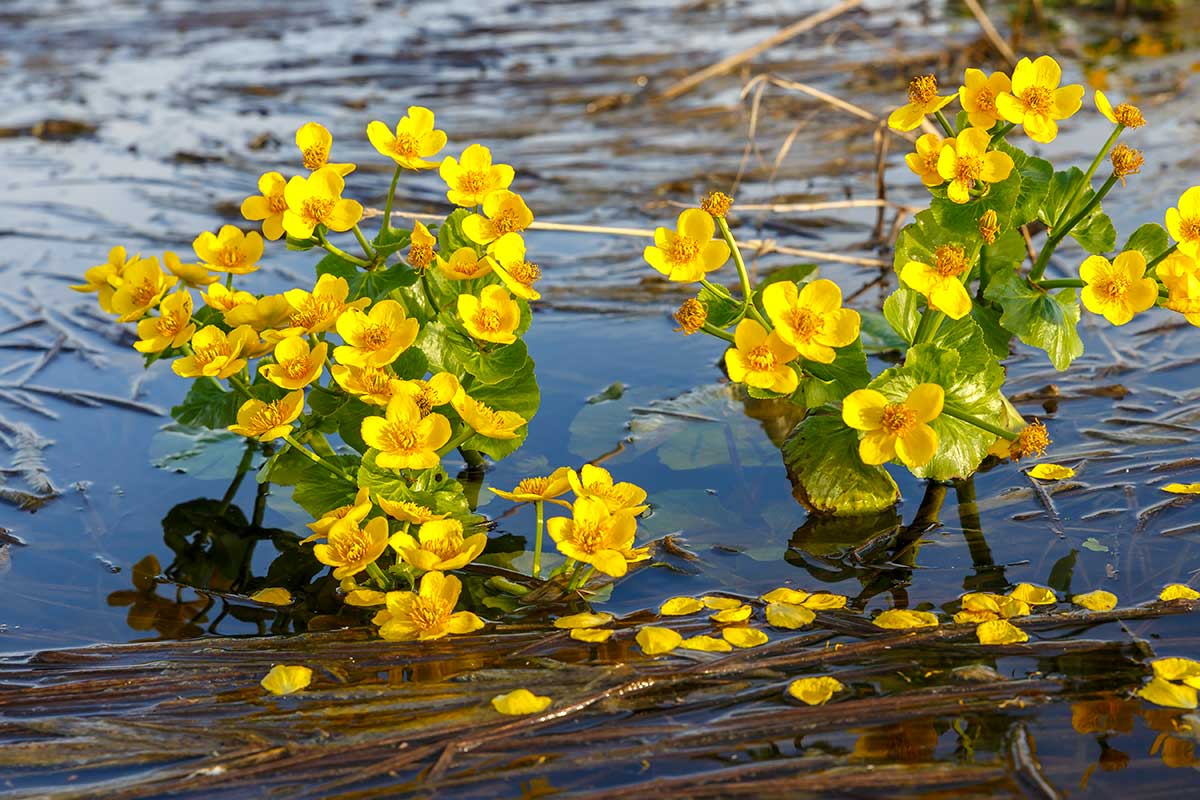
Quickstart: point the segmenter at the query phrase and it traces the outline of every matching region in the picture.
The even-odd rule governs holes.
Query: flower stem
[[[723,238],[730,250],[737,268],[743,296],[743,316],[748,313],[765,328],[769,331],[774,327],[760,314],[753,302],[752,291],[747,270],[742,256],[726,220],[719,216],[716,220]]]
[[[584,563],[578,563],[567,587],[567,591],[574,591],[584,586],[596,571],[594,565],[588,565],[586,570],[583,569]]]
[[[709,282],[706,278],[701,278],[699,282],[702,286],[717,295],[727,299],[732,299],[732,297],[728,291],[722,286]]]
[[[1167,250],[1150,260],[1147,265],[1147,271],[1155,267],[1178,249],[1179,245],[1177,241],[1176,243],[1171,245]]]
[[[315,233],[321,247],[338,257],[362,267],[367,267],[370,262],[351,255],[329,242],[323,234]]]
[[[1053,232],[1044,244],[1032,269],[1029,276],[1032,281],[1039,281],[1044,274],[1050,257],[1059,243],[1098,205],[1116,183],[1118,178],[1115,174],[1110,176],[1095,194],[1088,201],[1081,210],[1063,224],[1055,228]]]
[[[735,340],[733,335],[708,323],[704,323],[700,329],[706,333],[730,343],[734,343]]]
[[[952,137],[956,136],[954,128],[940,109],[934,113],[935,118],[945,133],[947,137]]]
[[[396,188],[403,168],[397,164],[386,198],[381,227],[381,234],[386,234],[391,230],[390,221]]]
[[[1003,126],[1002,125],[992,137],[992,141],[1003,139],[1015,126],[1015,123],[1010,122],[1006,122]]]
[[[358,225],[357,223],[351,229],[363,250],[368,262],[374,259],[375,254],[373,249]]]
[[[536,514],[536,521],[535,544],[532,569],[532,577],[539,578],[541,570],[541,560],[543,541],[543,534],[545,525],[544,514],[544,500],[538,500],[535,502]]]
[[[936,334],[946,316],[943,312],[928,307],[923,313],[917,329],[914,335],[913,344],[914,346],[931,340]]]
[[[283,437],[286,443],[293,449],[301,453],[323,469],[341,479],[353,483],[357,483],[336,466],[328,462],[324,459],[304,446],[291,435],[288,434]]]
[[[943,413],[949,416],[960,420],[1010,441],[1014,441],[1018,438],[1018,434],[1014,432],[988,422],[981,420],[967,412],[960,409],[950,404],[944,404]]]
[[[1043,289],[1074,288],[1083,288],[1088,284],[1080,279],[1048,279],[1035,282],[1037,286]]]
[[[440,308],[435,299],[425,271],[422,271],[420,280],[425,296],[435,315],[440,314]]]
[[[1100,164],[1124,129],[1125,126],[1118,123],[1115,129],[1100,150],[1081,180],[1073,189],[1062,209],[1054,227],[1058,228],[1070,212],[1071,208],[1078,199],[1081,193],[1089,187],[1091,180]]]
[[[392,588],[392,583],[384,572],[375,562],[371,562],[366,568],[367,573],[376,583],[380,590],[386,591]]]
[[[457,448],[467,440],[474,434],[474,430],[468,425],[464,424],[463,429],[456,435],[451,437],[446,444],[437,450],[439,457],[443,456]]]

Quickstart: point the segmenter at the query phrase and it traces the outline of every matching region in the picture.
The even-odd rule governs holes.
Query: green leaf
[[[236,422],[236,412],[240,406],[239,397],[234,392],[225,391],[216,381],[206,378],[194,379],[191,387],[182,402],[171,409],[171,416],[181,424],[223,429]]]
[[[986,297],[999,305],[1003,312],[1000,322],[1003,327],[1012,332],[1025,344],[1044,350],[1058,371],[1065,370],[1073,360],[1083,353],[1083,343],[1076,329],[1081,314],[1076,289],[1065,289],[1055,294],[1050,294],[1032,286],[1021,276],[1014,274],[992,284],[987,291]]]
[[[363,456],[358,473],[358,485],[369,489],[373,495],[397,502],[414,502],[432,509],[436,512],[450,514],[465,523],[477,519],[472,513],[462,486],[458,481],[449,479],[444,470],[440,467],[422,472],[410,482],[398,472],[381,468],[375,463],[375,450],[371,449]]]
[[[997,276],[1002,277],[1017,271],[1028,254],[1024,238],[1016,229],[1009,229],[1002,232],[991,245],[985,245],[981,253],[980,291],[982,294]]]
[[[397,377],[403,380],[421,379],[425,377],[428,371],[428,361],[423,351],[416,347],[410,347],[404,351],[400,355],[391,365]]]
[[[775,283],[788,282],[803,284],[818,268],[817,264],[805,263],[773,268],[758,284],[757,288],[758,294],[768,286]]]
[[[860,311],[861,323],[860,332],[863,350],[876,353],[902,350],[909,343],[893,329],[885,315],[879,311],[869,310]]]
[[[975,302],[972,307],[971,318],[979,328],[985,343],[995,358],[1004,359],[1010,355],[1010,345],[1013,334],[1001,324],[1001,310],[990,303]]]
[[[820,364],[801,358],[799,362],[802,368],[809,376],[801,382],[799,397],[807,408],[815,408],[826,403],[839,402],[852,391],[866,386],[871,378],[861,339],[857,339],[849,345],[835,350],[835,360],[828,364]]]
[[[822,414],[806,416],[791,432],[782,447],[783,459],[793,486],[793,493],[800,502],[817,513],[845,516],[876,513],[892,507],[899,498],[898,486],[883,467],[864,465],[858,453],[858,434],[835,415]]]
[[[996,142],[995,149],[1008,154],[1014,161],[1014,171],[1020,175],[1021,182],[1019,191],[1007,219],[1001,219],[1001,227],[1015,229],[1037,218],[1037,213],[1049,188],[1053,172],[1053,166],[1049,161],[1029,155],[1004,141]]]
[[[247,446],[247,439],[230,431],[176,424],[169,424],[160,429],[152,438],[149,449],[152,465],[160,469],[186,474],[194,478],[227,480],[235,476]]]
[[[386,297],[396,290],[414,285],[419,280],[419,274],[407,264],[397,264],[389,268],[372,271],[359,272],[356,281],[351,281],[351,296],[370,297],[373,302]]]
[[[707,322],[720,329],[726,329],[741,317],[742,303],[726,296],[718,294],[707,287],[701,287],[698,297],[699,301],[704,304],[707,311]]]
[[[932,265],[936,262],[935,253],[938,248],[945,245],[957,246],[963,249],[965,261],[974,265],[982,244],[976,224],[956,229],[947,227],[938,222],[932,210],[928,209],[916,215],[915,221],[904,228],[898,237],[894,258],[894,268],[898,275],[909,260]]]
[[[474,247],[474,243],[462,232],[462,221],[474,212],[464,208],[458,208],[451,213],[437,230],[438,248],[443,258],[449,258],[458,249],[462,247]]]
[[[306,459],[309,466],[294,485],[292,500],[316,519],[330,511],[352,503],[357,493],[357,487],[350,482],[334,479],[325,471]]]
[[[920,294],[901,284],[884,302],[883,315],[894,331],[906,344],[910,344],[913,340],[920,321],[921,311],[919,304]]]
[[[468,393],[471,397],[497,410],[512,411],[521,415],[527,422],[532,420],[540,405],[540,393],[535,377],[533,360],[527,357],[524,366],[505,380],[496,384],[471,386]],[[475,434],[462,445],[462,449],[482,452],[498,460],[517,450],[525,441],[529,428],[528,424],[518,430],[518,436],[513,439],[494,439]]]
[[[1166,251],[1169,246],[1167,231],[1160,225],[1156,223],[1146,223],[1135,230],[1123,247],[1122,251],[1136,250],[1142,252],[1148,263]]]
[[[1089,253],[1097,254],[1112,251],[1116,242],[1116,231],[1109,217],[1102,211],[1101,204],[1097,204],[1071,231],[1070,235]],[[1039,211],[1039,219],[1052,229],[1061,215],[1074,186],[1079,185],[1083,179],[1083,171],[1075,166],[1066,171],[1054,173],[1049,190]],[[1084,207],[1096,194],[1089,186],[1074,202],[1072,207],[1075,214]]]
[[[411,240],[411,231],[390,227],[385,231],[382,227],[372,242],[375,251],[380,254],[391,254],[407,246]]]
[[[298,239],[290,235],[286,235],[286,246],[288,250],[297,251],[307,251],[312,249],[318,245],[317,241],[314,236],[307,239]]]
[[[346,279],[351,284],[359,277],[359,267],[353,263],[346,260],[334,254],[327,254],[316,264],[316,272],[318,276],[328,274]],[[350,296],[354,296],[353,287]]]

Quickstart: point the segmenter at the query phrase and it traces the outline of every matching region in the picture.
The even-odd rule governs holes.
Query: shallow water
[[[480,139],[518,170],[517,185],[541,220],[639,227],[665,224],[706,189],[734,186],[740,204],[874,198],[873,125],[775,88],[762,96],[753,146],[747,149],[748,101],[738,100],[742,85],[762,67],[885,112],[909,73],[935,65],[944,76],[963,65],[944,56],[975,43],[978,31],[970,17],[948,17],[941,4],[876,2],[770,53],[753,72],[716,79],[671,104],[649,101],[672,80],[758,40],[822,3],[482,3],[448,14],[444,3],[310,3],[88,2],[8,2],[0,13],[1,205],[0,428],[11,438],[26,424],[43,443],[48,478],[63,493],[33,514],[0,505],[0,522],[16,540],[0,546],[0,652],[166,637],[287,631],[333,624],[327,617],[274,619],[268,611],[166,584],[153,599],[133,592],[133,566],[149,555],[187,583],[224,591],[267,573],[276,554],[270,543],[218,552],[168,548],[162,520],[184,502],[222,496],[240,453],[181,475],[149,465],[173,448],[161,415],[185,390],[162,364],[145,375],[128,339],[66,286],[118,242],[133,251],[189,250],[194,233],[232,221],[260,171],[293,169],[292,131],[312,119],[332,129],[336,158],[360,163],[348,186],[367,205],[381,204],[391,170],[374,158],[361,132],[370,119],[392,120],[413,102],[433,107],[455,150]],[[734,399],[721,383],[718,342],[674,334],[668,312],[683,297],[649,281],[639,239],[538,231],[529,237],[549,290],[528,338],[544,396],[524,450],[487,473],[486,484],[507,488],[523,475],[608,454],[632,436],[604,465],[649,489],[654,512],[641,526],[647,537],[674,534],[690,554],[624,581],[604,608],[619,615],[655,605],[665,596],[718,590],[755,595],[783,583],[846,593],[854,609],[944,607],[966,589],[1000,589],[1023,580],[1075,592],[1106,588],[1127,604],[1149,601],[1168,582],[1197,583],[1200,506],[1162,494],[1166,482],[1200,480],[1195,454],[1200,377],[1195,332],[1160,310],[1117,332],[1089,317],[1082,328],[1088,352],[1063,375],[1023,348],[1011,360],[1009,389],[1023,414],[1044,418],[1056,443],[1049,458],[1078,467],[1078,477],[1039,496],[1015,464],[977,475],[973,490],[928,488],[896,471],[906,501],[892,514],[847,523],[810,520],[795,501],[774,444],[788,425]],[[1104,80],[1116,96],[1136,94],[1152,124],[1135,135],[1148,166],[1105,204],[1122,236],[1153,219],[1200,175],[1195,41],[1179,40],[1187,18],[1155,25],[1096,16],[1061,20],[1047,41],[1066,52],[1068,78]],[[738,236],[869,258],[876,211],[868,208],[801,214],[742,213]],[[1055,780],[1076,782],[1106,749],[1094,736],[1067,735],[1070,710],[1061,704],[1040,711],[996,711],[986,723],[997,732],[1022,719],[1038,742],[1042,765]],[[1106,625],[1087,633],[1123,645],[1146,643],[1159,655],[1198,655],[1186,616]],[[1149,749],[1159,733],[1139,726],[1119,746],[1137,755],[1124,772],[1091,771],[1087,788],[1101,796],[1115,784],[1184,785]],[[950,761],[958,739],[945,721],[923,720],[932,732],[897,734],[914,749],[899,753],[880,743],[879,761]],[[891,290],[889,272],[826,263],[821,269],[869,309]],[[308,282],[310,261],[279,246],[251,282],[258,290]],[[1085,162],[1102,126],[1094,112],[1070,123],[1050,152]],[[440,211],[438,179],[428,175],[403,183],[397,208]],[[283,490],[267,498],[263,526],[300,531],[307,520]],[[889,199],[919,203],[921,190],[899,159],[899,139],[890,142]],[[53,140],[32,135],[35,122],[53,118],[82,121],[96,130]],[[994,664],[1006,676],[1067,668],[1012,656]],[[84,390],[126,402],[84,407],[49,392]],[[498,534],[527,535],[532,511],[503,516]],[[857,749],[863,730],[832,736],[827,747]],[[234,502],[250,518],[255,486],[243,485]],[[755,260],[759,272],[799,260],[775,255]],[[1064,250],[1051,271],[1071,272],[1077,252]],[[1165,30],[1168,49],[1147,53],[1146,43]],[[795,140],[777,170],[775,154],[799,125]],[[587,402],[618,382],[620,398]],[[706,420],[651,413],[662,405]],[[480,508],[491,516],[509,510],[496,499]],[[14,473],[7,486],[28,489]]]

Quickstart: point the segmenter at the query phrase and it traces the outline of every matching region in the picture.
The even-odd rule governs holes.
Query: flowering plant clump
[[[1200,326],[1200,185],[1187,190],[1162,221],[1143,224],[1117,249],[1117,234],[1101,203],[1116,184],[1139,172],[1144,156],[1117,139],[1147,122],[1138,108],[1095,92],[1095,108],[1114,126],[1088,168],[1059,169],[1009,142],[1018,133],[1041,145],[1055,141],[1060,123],[1080,111],[1085,93],[1081,85],[1062,85],[1062,70],[1052,57],[1022,58],[1011,75],[967,69],[958,92],[941,95],[935,75],[913,78],[906,103],[888,117],[891,128],[906,132],[926,127],[905,162],[931,194],[930,204],[899,235],[893,260],[899,288],[884,302],[883,317],[907,349],[903,363],[872,376],[862,347],[860,313],[842,307],[842,292],[832,280],[810,280],[812,267],[790,267],[754,288],[725,217],[733,201],[718,192],[680,215],[675,230],[660,227],[644,259],[670,281],[700,283],[699,295],[684,302],[675,317],[685,335],[701,331],[730,342],[724,361],[730,380],[744,384],[751,398],[785,398],[808,410],[782,447],[799,498],[814,510],[836,514],[867,513],[893,505],[899,490],[882,465],[897,460],[922,479],[952,480],[970,477],[989,456],[1016,459],[1042,453],[1050,442],[1042,423],[1024,421],[1002,392],[1011,338],[1044,351],[1059,371],[1084,352],[1077,328],[1083,308],[1119,327],[1157,304]],[[1088,253],[1073,277],[1045,277],[1053,253],[1068,236]],[[740,281],[740,297],[707,279],[732,256]],[[957,95],[961,108],[952,124],[945,110]],[[1043,227],[1048,233],[1035,255],[1031,236]],[[1098,170],[1106,177],[1098,188],[1092,184]]]
[[[385,639],[428,639],[477,630],[484,621],[458,606],[464,583],[452,573],[469,568],[489,544],[486,528],[460,482],[448,476],[442,461],[456,449],[470,466],[507,456],[522,445],[541,398],[523,335],[529,327],[540,269],[528,260],[523,234],[534,215],[512,186],[516,173],[479,143],[468,146],[458,158],[439,155],[448,142],[428,109],[413,106],[395,126],[371,121],[366,134],[377,152],[396,164],[378,231],[370,238],[360,227],[366,209],[346,194],[346,179],[357,165],[331,162],[332,135],[314,121],[295,134],[305,172],[288,178],[277,172],[264,173],[240,210],[261,232],[227,225],[194,240],[195,262],[186,263],[173,252],[143,257],[114,246],[105,263],[87,270],[77,291],[95,293],[102,310],[136,327],[135,349],[145,355],[147,367],[162,360],[192,385],[172,414],[180,424],[233,432],[247,439],[246,467],[257,450],[264,458],[257,481],[292,486],[294,501],[314,517],[311,536],[299,543],[332,572],[348,605],[380,608],[374,619]],[[583,586],[596,570],[617,577],[649,554],[633,543],[646,492],[588,464],[580,473],[565,467],[544,478],[527,478],[504,498],[537,504],[537,529],[531,574],[541,578],[545,502],[562,503],[571,515],[549,520],[549,532],[565,560],[548,576],[568,590]],[[446,198],[458,207],[437,225],[394,228],[391,211],[398,181],[406,173],[437,169],[446,186]],[[256,294],[234,286],[237,279],[261,269],[266,239],[298,251],[320,251],[314,283],[275,294]],[[516,596],[529,588],[505,579],[489,587]],[[335,234],[353,235],[357,256],[335,243]],[[570,491],[576,495],[574,506],[558,499]]]

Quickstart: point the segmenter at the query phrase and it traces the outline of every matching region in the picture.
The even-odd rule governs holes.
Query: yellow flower
[[[765,612],[767,621],[771,626],[787,629],[796,629],[806,626],[815,620],[815,612],[803,606],[780,603],[768,603]]]
[[[377,502],[383,511],[390,516],[401,521],[420,525],[430,521],[445,519],[449,514],[438,514],[426,507],[410,501],[394,501],[378,496]]]
[[[899,630],[923,627],[933,627],[938,625],[938,619],[933,613],[921,611],[896,609],[891,609],[883,612],[873,620],[873,624],[881,628]]]
[[[1054,592],[1046,588],[1027,583],[1020,583],[1009,592],[1009,596],[1030,605],[1051,605],[1058,602]]]
[[[193,302],[190,294],[186,290],[167,295],[160,304],[158,317],[142,319],[137,326],[137,331],[140,341],[134,343],[134,348],[143,353],[158,353],[170,347],[179,348],[190,340],[196,329],[191,320]]]
[[[434,253],[433,249],[437,240],[423,223],[415,220],[411,235],[408,262],[414,269],[420,272],[426,269],[434,258]]]
[[[284,295],[267,295],[260,298],[254,298],[252,302],[238,302],[223,314],[224,321],[230,326],[248,325],[257,332],[265,331],[286,323],[292,314],[292,309]],[[298,335],[300,331],[294,331],[291,335]]]
[[[1166,602],[1178,600],[1188,600],[1186,601],[1200,600],[1200,593],[1188,586],[1176,583],[1165,586],[1159,595],[1159,599]]]
[[[404,532],[394,534],[388,542],[406,563],[421,570],[449,571],[462,568],[473,561],[483,550],[487,542],[487,533],[480,533],[464,538],[462,523],[452,518],[426,522],[420,526],[416,537]]]
[[[110,301],[116,287],[120,285],[126,265],[141,259],[138,254],[129,259],[125,247],[115,245],[109,252],[105,263],[91,267],[84,274],[85,283],[71,286],[72,290],[85,293],[98,292],[98,304],[105,313],[112,313]]]
[[[465,246],[456,250],[447,261],[439,256],[436,259],[438,269],[445,277],[451,280],[469,280],[481,277],[492,272],[492,263],[488,257],[480,257],[473,247]]]
[[[743,648],[753,648],[767,643],[769,638],[765,632],[754,628],[744,627],[726,627],[721,631],[723,639],[736,647]]]
[[[292,605],[293,599],[291,594],[287,589],[276,587],[262,589],[249,596],[250,600],[268,605],[283,606]]]
[[[157,258],[151,257],[131,262],[125,266],[119,287],[110,295],[110,312],[117,314],[119,322],[129,322],[139,320],[152,308],[156,306],[164,294],[178,282],[177,277],[163,273]]]
[[[1157,276],[1168,290],[1169,296],[1164,304],[1168,309],[1181,313],[1190,324],[1200,327],[1200,262],[1182,252],[1173,252],[1160,263],[1156,270]]]
[[[1089,256],[1080,267],[1080,276],[1087,285],[1082,289],[1081,298],[1084,306],[1091,312],[1101,314],[1113,325],[1122,325],[1130,321],[1135,314],[1145,311],[1154,305],[1158,297],[1158,284],[1154,279],[1145,276],[1147,262],[1141,251],[1131,250],[1120,253],[1111,263],[1106,257],[1095,255]]]
[[[479,244],[486,244],[507,234],[523,232],[535,220],[532,213],[521,196],[504,188],[489,193],[483,200],[483,214],[471,214],[462,221],[462,229],[469,239]]]
[[[240,326],[228,334],[214,326],[207,326],[194,334],[191,340],[192,354],[177,359],[172,365],[173,371],[182,377],[212,377],[224,379],[242,369],[246,364],[246,359],[239,357],[258,343],[258,337],[249,326]]]
[[[525,260],[526,250],[524,241],[519,233],[505,233],[490,244],[487,251],[490,264],[503,283],[513,294],[528,300],[538,300],[541,296],[539,292],[533,288],[533,284],[541,278],[541,270],[537,265]]]
[[[1002,72],[995,72],[988,76],[979,69],[968,68],[964,75],[964,85],[959,88],[959,97],[962,107],[968,114],[968,119],[971,126],[989,129],[1002,118],[995,103],[1001,93],[1011,92],[1012,85],[1009,76]]]
[[[971,200],[970,192],[978,184],[991,184],[1000,182],[1008,178],[1014,167],[1013,159],[1007,153],[987,150],[990,140],[987,131],[981,128],[969,128],[959,134],[955,139],[947,139],[939,155],[938,172],[941,177],[950,182],[947,191],[948,198],[956,203],[962,204]]]
[[[910,170],[919,177],[925,186],[938,186],[945,182],[938,171],[938,164],[940,155],[945,143],[954,140],[944,138],[937,133],[927,133],[918,138],[915,145],[915,152],[905,155],[905,161]]]
[[[674,597],[663,602],[659,610],[659,614],[663,616],[682,616],[694,614],[704,609],[704,604],[695,598],[687,597]]]
[[[334,567],[333,577],[338,580],[356,575],[375,562],[386,549],[388,541],[388,521],[382,517],[376,517],[360,528],[357,522],[348,517],[335,523],[329,530],[327,543],[315,544],[313,554],[321,564]]]
[[[1198,696],[1197,689],[1190,686],[1177,684],[1156,676],[1146,685],[1137,691],[1138,696],[1156,705],[1173,708],[1192,709],[1198,708]]]
[[[335,381],[347,392],[355,396],[363,402],[371,405],[386,406],[393,396],[400,381],[384,368],[376,367],[349,367],[342,365],[334,365],[330,370]]]
[[[1072,598],[1072,604],[1094,611],[1107,611],[1113,609],[1117,605],[1118,599],[1115,594],[1102,590],[1096,590],[1088,593],[1076,595]]]
[[[219,283],[210,284],[207,292],[201,292],[201,297],[206,306],[213,308],[224,314],[242,305],[256,303],[258,298],[251,293],[239,290],[232,290]]]
[[[505,164],[493,164],[490,150],[482,144],[472,144],[464,150],[459,161],[449,155],[441,162],[439,173],[448,186],[447,199],[456,206],[472,207],[483,203],[489,193],[496,190],[508,188],[514,177],[514,168]]]
[[[1044,463],[1033,466],[1026,472],[1032,477],[1041,480],[1060,480],[1072,477],[1076,474],[1074,469],[1056,464],[1048,463]]]
[[[445,146],[447,139],[445,132],[434,128],[434,113],[427,108],[419,106],[408,106],[407,115],[399,120],[394,133],[383,121],[371,121],[366,130],[369,140],[378,152],[390,158],[399,166],[413,170],[431,169],[439,165],[426,159],[435,155]]]
[[[681,645],[683,638],[679,633],[667,628],[652,626],[644,626],[638,632],[635,638],[637,643],[647,655],[655,655],[669,653]]]
[[[323,372],[328,344],[322,341],[312,350],[305,338],[294,336],[282,340],[274,346],[274,356],[276,363],[262,366],[260,371],[268,380],[284,389],[300,389],[320,379]]]
[[[679,327],[674,330],[683,332],[686,337],[696,333],[706,324],[708,311],[705,305],[697,298],[687,298],[680,306],[673,316]]]
[[[988,209],[980,218],[978,222],[978,229],[980,236],[986,244],[993,244],[1001,230],[995,209]]]
[[[374,304],[367,313],[357,308],[348,308],[337,318],[336,327],[338,333],[347,344],[334,348],[334,357],[340,363],[348,366],[371,367],[383,367],[391,363],[414,342],[419,331],[419,324],[416,319],[408,318],[403,305],[394,300],[384,299]]]
[[[519,413],[506,410],[496,410],[469,396],[460,388],[451,401],[453,407],[468,425],[479,435],[489,438],[501,440],[518,438],[518,429],[528,423]]]
[[[393,393],[407,396],[413,399],[423,415],[430,414],[436,408],[449,404],[460,389],[460,384],[456,376],[450,373],[442,372],[432,376],[429,381],[419,380],[398,381],[392,389]]]
[[[367,445],[377,449],[376,463],[383,469],[425,469],[436,467],[440,462],[440,456],[435,452],[449,440],[451,433],[449,422],[443,415],[435,413],[423,416],[415,402],[410,397],[394,396],[386,408],[385,417],[372,416],[364,418],[361,427],[361,435]]]
[[[468,634],[483,627],[485,623],[473,613],[465,611],[453,612],[461,592],[461,582],[454,576],[435,571],[426,573],[421,580],[418,592],[388,592],[386,609],[375,615],[373,622],[379,626],[380,635],[386,640],[432,640],[451,634]]]
[[[299,665],[275,665],[260,682],[261,686],[269,692],[276,695],[286,695],[301,691],[310,685],[312,678],[312,669]]]
[[[735,330],[735,347],[728,349],[724,357],[726,369],[732,381],[760,389],[770,390],[782,394],[791,394],[798,387],[798,376],[789,363],[800,354],[794,347],[785,342],[778,331],[768,332],[761,324],[748,318],[739,322]]]
[[[715,223],[709,214],[699,209],[686,209],[678,216],[675,232],[661,226],[655,229],[655,244],[644,249],[644,259],[656,270],[674,282],[694,282],[705,278],[707,273],[720,268],[730,258],[730,248],[724,241],[714,240]]]
[[[613,615],[607,612],[595,613],[584,612],[571,615],[564,616],[554,620],[554,627],[562,629],[593,628],[608,624],[614,620]]]
[[[520,688],[505,694],[497,695],[491,699],[491,704],[497,712],[507,715],[526,715],[540,713],[551,705],[553,699],[548,696],[542,696],[536,695],[524,688]]]
[[[172,251],[165,251],[163,261],[168,271],[188,286],[194,288],[199,288],[213,284],[219,280],[218,276],[211,273],[204,264],[195,263],[183,264],[177,254]]]
[[[1027,633],[1006,620],[1002,619],[998,619],[980,623],[976,629],[977,640],[983,645],[1002,645],[1026,642],[1028,638]]]
[[[1127,103],[1121,103],[1114,108],[1111,103],[1102,91],[1096,90],[1094,98],[1097,108],[1111,123],[1131,128],[1136,128],[1145,125],[1146,121],[1138,107]]]
[[[924,383],[915,387],[903,401],[892,401],[880,392],[870,389],[855,390],[843,400],[843,419],[849,427],[866,432],[859,445],[859,454],[864,463],[871,465],[883,464],[897,457],[908,467],[917,468],[929,462],[938,450],[938,435],[928,423],[940,416],[944,402],[944,390],[938,384]]]
[[[828,701],[835,693],[845,690],[845,686],[835,678],[828,676],[822,676],[798,679],[790,683],[788,687],[788,694],[808,705],[821,705]]]
[[[919,126],[926,115],[935,113],[955,99],[953,94],[942,97],[937,94],[938,89],[936,77],[930,74],[916,77],[911,80],[908,87],[908,95],[909,103],[897,109],[890,114],[888,120],[889,127],[902,131],[911,131]]]
[[[223,225],[217,235],[207,231],[200,234],[193,242],[193,248],[198,258],[211,270],[235,274],[246,274],[257,270],[264,248],[262,237],[255,231],[244,233],[232,225]]]
[[[1176,483],[1171,483],[1161,487],[1162,491],[1175,494],[1194,495],[1200,495],[1200,483],[1192,483],[1188,484]]]
[[[1081,108],[1084,86],[1074,84],[1059,88],[1062,75],[1059,64],[1050,56],[1041,56],[1035,62],[1023,57],[1018,63],[1013,73],[1011,90],[996,96],[996,106],[1002,118],[1011,123],[1023,125],[1025,133],[1035,141],[1047,144],[1056,138],[1058,131],[1057,120],[1069,118]]]
[[[315,122],[308,122],[297,130],[295,138],[296,144],[302,154],[304,167],[314,172],[326,167],[340,176],[344,176],[355,170],[356,166],[351,163],[329,163],[328,160],[332,143],[332,135],[325,127]]]
[[[313,535],[301,541],[302,544],[327,536],[330,529],[338,522],[345,519],[355,526],[360,525],[370,512],[372,507],[368,489],[364,487],[359,489],[353,502],[339,507],[327,512],[314,522],[306,524],[308,528],[313,531]]]
[[[713,191],[703,197],[700,204],[700,208],[706,213],[715,218],[725,218],[732,207],[734,202],[734,198],[719,191]]]
[[[819,363],[832,363],[836,357],[835,348],[846,347],[858,337],[860,326],[860,314],[855,310],[842,308],[842,292],[834,281],[820,279],[811,282],[800,288],[794,283],[787,281],[770,284],[763,292],[762,298],[764,309],[782,340],[797,350],[800,357]]]
[[[243,217],[250,221],[261,221],[263,234],[268,240],[275,241],[284,235],[283,218],[288,206],[285,196],[286,181],[281,173],[272,171],[263,174],[257,182],[260,195],[250,196],[244,199],[240,208]]]
[[[1178,244],[1178,251],[1194,259],[1200,259],[1200,186],[1194,186],[1185,191],[1179,201],[1177,207],[1170,208],[1166,211],[1165,222],[1168,231]]]
[[[514,502],[533,502],[551,500],[564,494],[571,489],[568,479],[569,467],[560,467],[552,472],[549,476],[541,476],[524,478],[510,491],[504,491],[489,486],[489,490],[495,494]]]
[[[298,239],[309,239],[318,225],[325,225],[332,231],[343,232],[352,228],[362,217],[363,208],[357,201],[340,197],[344,187],[344,180],[333,167],[325,167],[311,174],[308,178],[293,176],[286,185],[284,194],[289,207],[284,213],[282,225],[288,235]]]
[[[516,341],[515,329],[519,326],[521,314],[520,308],[503,287],[492,285],[483,288],[479,297],[466,294],[458,295],[457,310],[468,333],[478,340],[504,344],[509,344]]]
[[[624,510],[612,514],[599,498],[582,497],[577,499],[572,507],[572,518],[556,517],[547,521],[547,529],[562,555],[593,566],[602,573],[618,578],[626,574],[629,562],[643,560],[649,556],[644,549],[637,550],[633,548],[636,531],[636,521],[632,512]]]
[[[292,424],[301,414],[304,404],[304,391],[297,390],[289,393],[281,399],[269,402],[251,398],[241,405],[237,413],[237,423],[228,427],[229,430],[243,436],[256,438],[260,441],[266,442],[289,435],[292,430]]]
[[[601,500],[610,512],[628,511],[635,515],[645,510],[648,506],[644,504],[648,493],[644,489],[630,482],[614,482],[612,475],[607,469],[586,463],[579,472],[569,468],[566,474],[566,478],[570,487],[578,497],[589,497]]]
[[[299,288],[286,291],[284,295],[292,310],[288,322],[294,330],[280,331],[280,338],[289,335],[323,333],[333,328],[342,313],[349,308],[363,309],[370,303],[370,298],[362,297],[348,303],[349,285],[345,278],[328,274],[319,276],[311,292]]]
[[[960,319],[968,314],[972,307],[972,302],[960,276],[969,273],[970,267],[965,258],[964,248],[951,245],[941,245],[935,251],[933,265],[917,261],[908,261],[901,270],[900,277],[903,283],[925,296],[930,307],[943,312],[952,319]]]
[[[685,649],[706,652],[732,652],[733,646],[727,641],[707,635],[698,635],[683,640],[679,643],[678,647]]]

